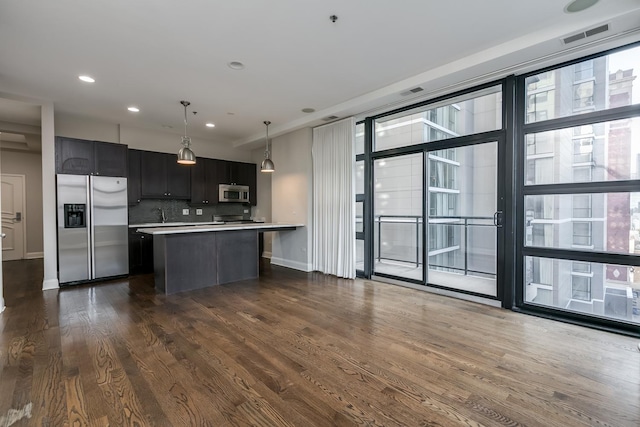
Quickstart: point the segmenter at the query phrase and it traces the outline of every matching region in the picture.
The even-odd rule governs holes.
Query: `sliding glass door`
[[[423,153],[412,154],[374,160],[374,212],[373,235],[374,273],[403,278],[422,284],[423,277]]]
[[[497,176],[498,172],[497,165],[498,142],[488,142],[482,144],[446,149],[428,152],[428,227],[427,231],[428,247],[428,283],[444,287],[493,297],[497,297],[496,275],[497,271],[497,228],[502,217],[498,214]]]

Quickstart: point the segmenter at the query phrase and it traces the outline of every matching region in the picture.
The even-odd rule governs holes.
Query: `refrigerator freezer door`
[[[64,283],[86,280],[90,279],[90,228],[91,218],[86,218],[85,227],[65,227],[65,205],[73,205],[77,207],[83,205],[88,209],[88,177],[79,175],[57,175],[57,220],[58,242],[59,282]]]
[[[90,176],[92,191],[91,204],[93,236],[93,260],[92,265],[93,279],[128,274],[128,220],[127,179],[120,177],[102,177]]]

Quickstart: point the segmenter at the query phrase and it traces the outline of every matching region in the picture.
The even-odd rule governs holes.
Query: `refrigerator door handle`
[[[95,251],[94,247],[93,236],[95,231],[94,226],[94,220],[93,216],[94,212],[93,187],[93,177],[88,175],[87,179],[88,183],[87,188],[87,199],[89,206],[89,212],[87,216],[88,220],[87,227],[88,231],[87,235],[88,241],[89,269],[89,279],[95,279]]]

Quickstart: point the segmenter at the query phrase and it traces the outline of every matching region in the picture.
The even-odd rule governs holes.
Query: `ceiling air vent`
[[[562,39],[564,44],[569,44],[585,38],[589,37],[605,32],[609,30],[609,24],[605,24],[598,27],[593,28],[567,37]]]
[[[325,121],[331,121],[339,118],[338,116],[332,115],[327,117],[326,117],[321,120]]]
[[[413,94],[418,93],[424,90],[422,87],[415,87],[399,94],[402,96],[407,96]]]

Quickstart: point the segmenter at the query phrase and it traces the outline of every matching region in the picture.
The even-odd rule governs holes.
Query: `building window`
[[[573,105],[573,109],[581,109],[590,108],[594,106],[594,81],[588,81],[576,84],[575,83],[573,90],[574,90]]]
[[[576,139],[573,141],[574,147],[574,158],[573,163],[576,164],[587,163],[591,163],[593,159],[593,138],[582,138],[580,139]]]
[[[591,229],[592,231],[591,222],[573,221],[573,245],[580,246],[592,246],[592,236]]]
[[[459,166],[448,162],[438,161],[432,158],[431,157],[429,170],[430,174],[429,185],[431,187],[449,189],[457,189],[456,177]]]
[[[575,64],[574,67],[574,81],[579,81],[588,79],[593,77],[593,60],[588,60],[583,62]]]
[[[573,182],[591,182],[592,178],[592,166],[573,166]]]
[[[553,163],[554,159],[553,157],[544,157],[528,160],[527,159],[526,182],[527,185],[534,184],[543,184],[552,183],[554,179]]]
[[[578,300],[591,301],[591,278],[586,276],[576,275],[572,275],[572,298]]]
[[[592,207],[591,194],[577,194],[573,196],[573,218],[591,218],[592,214]]]

